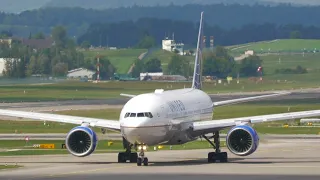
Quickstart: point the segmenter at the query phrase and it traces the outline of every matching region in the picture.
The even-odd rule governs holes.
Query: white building
[[[167,51],[174,52],[174,50],[178,50],[180,55],[183,55],[184,53],[184,44],[182,43],[176,43],[175,40],[168,39],[168,36],[166,39],[162,40],[162,49]]]
[[[2,74],[5,69],[5,65],[6,61],[11,60],[12,61],[15,59],[13,58],[0,58],[0,76],[3,76],[3,74]],[[21,59],[17,60],[20,61],[20,60]]]
[[[152,77],[156,76],[160,77],[158,76],[163,76],[163,72],[147,73],[149,72],[145,73],[140,73],[140,78],[141,82],[146,76],[151,76]]]
[[[246,52],[245,50],[245,55],[254,55],[254,51],[252,50],[247,50]]]
[[[79,68],[77,69],[76,69],[68,71],[67,77],[70,78],[85,78],[87,77],[88,79],[92,79],[92,76],[97,72],[93,71],[83,68]]]

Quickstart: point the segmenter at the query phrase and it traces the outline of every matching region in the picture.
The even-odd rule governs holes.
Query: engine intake
[[[95,132],[91,129],[87,127],[82,126],[78,126],[78,127],[73,128],[68,134],[66,138],[66,147],[71,154],[78,157],[84,157],[90,155],[96,149],[97,143],[97,136]]]
[[[246,156],[251,154],[257,150],[259,143],[259,137],[257,133],[252,127],[245,125],[240,125],[242,126],[237,126],[231,129],[228,133],[226,139],[226,144],[229,150],[234,154],[240,156]]]

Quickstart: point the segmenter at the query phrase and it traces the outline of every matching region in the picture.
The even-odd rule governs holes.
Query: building
[[[179,75],[164,75],[163,72],[157,72],[153,73],[140,73],[140,79],[141,81],[146,80],[163,81],[184,81],[188,80],[183,76]]]
[[[54,44],[54,40],[52,38],[48,37],[44,39],[31,39],[25,38],[13,37],[9,37],[11,38],[0,39],[0,43],[7,43],[11,49],[11,46],[13,42],[17,42],[32,48],[35,49],[43,49],[52,47]]]
[[[176,43],[175,40],[168,39],[168,36],[166,39],[162,40],[162,49],[167,51],[174,52],[176,49],[179,53],[177,54],[184,55],[184,44],[182,43]]]
[[[148,73],[140,73],[140,79],[141,81],[146,79],[146,78],[150,77],[151,80],[153,77],[159,76],[157,77],[162,76],[163,76],[163,72],[156,72],[150,73],[146,72]]]
[[[16,59],[13,58],[0,58],[0,76],[3,76],[3,71],[6,70],[5,67],[6,61],[7,61],[11,60],[12,62]],[[20,59],[18,59],[16,60],[20,61]]]
[[[83,68],[80,68],[76,69],[68,71],[67,77],[71,79],[80,79],[85,78],[92,79],[94,74],[97,74],[95,73],[97,72],[93,71]]]

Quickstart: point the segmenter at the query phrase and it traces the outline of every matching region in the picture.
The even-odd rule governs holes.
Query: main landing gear
[[[123,140],[123,147],[127,150],[124,152],[120,152],[118,155],[118,163],[126,163],[128,161],[131,163],[136,163],[138,161],[138,157],[137,153],[135,153],[131,152],[132,144],[130,144],[124,137]]]
[[[208,141],[213,147],[215,150],[215,152],[212,152],[208,153],[208,162],[211,163],[218,162],[216,161],[223,162],[227,162],[228,160],[227,152],[221,152],[220,147],[220,142],[219,131],[215,131],[217,132],[214,132],[212,137],[209,137],[209,138],[204,135],[202,137]],[[211,142],[210,139],[214,138],[214,142]]]

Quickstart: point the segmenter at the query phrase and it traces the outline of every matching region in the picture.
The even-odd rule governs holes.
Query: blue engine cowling
[[[243,125],[239,125],[241,126],[236,126],[229,131],[226,137],[226,144],[229,150],[234,154],[240,156],[247,156],[255,152],[258,147],[259,143],[259,137],[256,131],[251,126]]]
[[[95,132],[91,129],[88,127],[83,126],[79,126],[74,128],[67,134],[66,141],[66,147],[71,154],[78,157],[84,157],[90,155],[95,150],[98,143],[97,136]]]

